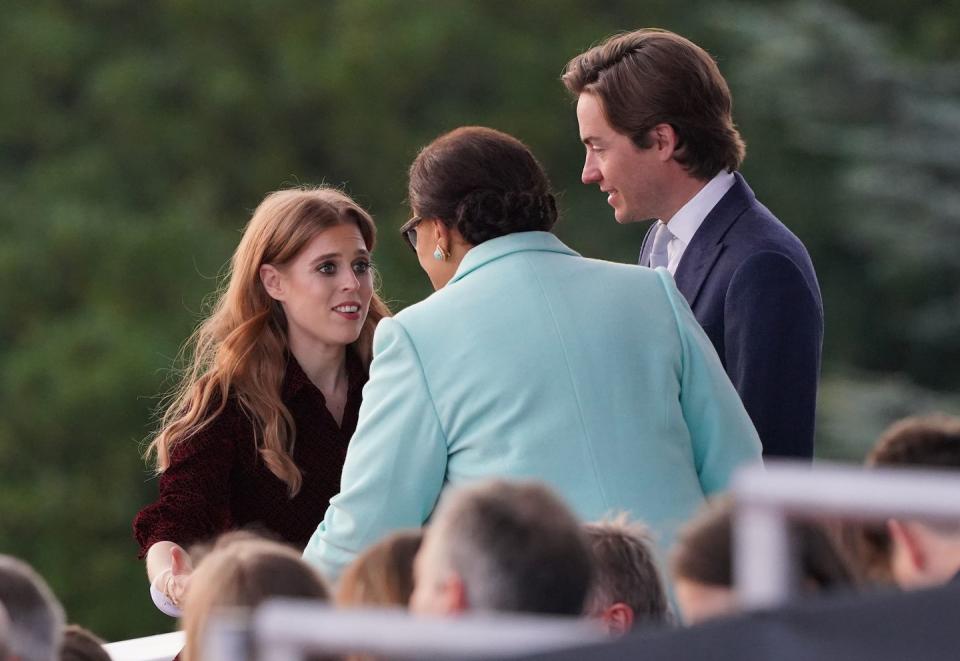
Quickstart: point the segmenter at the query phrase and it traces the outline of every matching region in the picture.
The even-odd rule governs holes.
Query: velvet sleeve
[[[143,558],[150,546],[159,541],[171,541],[184,546],[208,539],[233,527],[230,504],[231,476],[237,457],[238,437],[244,436],[243,423],[247,420],[227,409],[207,427],[178,445],[173,451],[170,465],[159,478],[159,496],[157,500],[140,511],[133,522],[134,534],[140,548],[139,557]]]

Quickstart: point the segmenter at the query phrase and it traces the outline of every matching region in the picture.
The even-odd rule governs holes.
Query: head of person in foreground
[[[200,562],[194,571],[184,604],[182,624],[185,632],[185,647],[181,657],[185,661],[197,661],[203,658],[204,638],[211,620],[218,612],[233,608],[252,609],[271,597],[287,597],[325,601],[329,599],[329,591],[323,578],[301,558],[301,554],[289,546],[264,539],[251,538],[250,534],[234,535],[227,532]]]
[[[637,627],[668,624],[671,620],[670,608],[650,534],[642,524],[630,522],[625,513],[614,518],[586,524],[585,529],[594,560],[594,577],[585,608],[586,615],[600,621],[609,634],[618,635],[626,633]]]
[[[494,480],[454,490],[442,499],[425,534],[423,544],[415,561],[415,586],[410,606],[414,612],[447,615],[471,611],[518,612],[572,616],[581,615],[591,579],[591,557],[581,525],[565,504],[547,487],[538,483]]]
[[[709,503],[680,533],[672,551],[671,568],[678,603],[684,622],[691,625],[707,620],[737,614],[741,609],[734,590],[733,571],[734,554],[733,543],[733,501],[726,498],[720,498]],[[848,560],[841,552],[830,531],[819,523],[797,520],[790,523],[790,545],[794,552],[793,561],[796,565],[796,589],[803,595],[855,588],[856,579]]]
[[[0,555],[0,605],[5,609],[8,621],[6,642],[7,654],[0,658],[8,658],[20,661],[55,661],[59,655],[65,621],[64,610],[43,578],[25,562],[8,555]],[[0,639],[0,648],[4,643]]]
[[[360,554],[347,568],[338,583],[334,600],[338,606],[354,607],[365,606],[408,606],[413,589],[413,563],[422,542],[423,534],[420,529],[392,533]]]
[[[886,527],[889,540],[876,536],[883,559],[888,565],[894,581],[901,587],[907,589],[932,587],[960,579],[960,520],[927,521],[911,519],[889,519]],[[880,468],[940,469],[946,471],[960,470],[960,418],[939,414],[906,418],[895,423],[885,431],[868,457],[868,465]]]

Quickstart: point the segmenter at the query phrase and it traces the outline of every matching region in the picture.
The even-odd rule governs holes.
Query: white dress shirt
[[[705,218],[732,186],[736,180],[733,173],[722,170],[713,178],[671,218],[666,223],[669,230],[674,237],[667,243],[668,269],[671,274],[675,274],[685,250]]]

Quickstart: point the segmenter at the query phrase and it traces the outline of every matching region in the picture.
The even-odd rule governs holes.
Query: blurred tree
[[[956,412],[957,403],[921,389],[955,390],[960,384],[960,374],[947,367],[960,363],[960,261],[953,246],[960,237],[960,166],[954,155],[960,147],[960,66],[901,58],[890,46],[891,27],[885,29],[859,22],[850,12],[826,3],[802,3],[774,9],[744,9],[717,22],[739,49],[728,51],[740,120],[753,140],[748,169],[761,188],[777,196],[780,216],[806,240],[817,264],[825,299],[827,337],[825,363],[829,394],[846,393],[845,401],[821,398],[821,418],[827,418],[817,439],[821,453],[830,456],[851,445],[847,436],[861,437],[861,429],[885,425],[903,413],[903,407],[892,407],[886,415],[878,414],[871,391],[893,392],[903,383],[903,402],[936,401]],[[857,380],[840,376],[835,388],[828,384],[831,373],[845,374],[855,367]],[[854,393],[855,383],[863,384],[864,397]],[[855,411],[851,402],[864,402],[864,410]],[[762,172],[750,169],[759,161]],[[760,143],[755,136],[770,136]]]

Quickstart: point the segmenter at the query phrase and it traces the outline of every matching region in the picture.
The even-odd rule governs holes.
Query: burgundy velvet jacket
[[[304,547],[324,515],[331,497],[339,492],[341,472],[348,444],[356,426],[366,372],[359,360],[348,350],[347,359],[349,390],[341,427],[326,409],[324,396],[309,380],[295,359],[289,358],[283,385],[282,399],[297,425],[293,458],[303,475],[302,488],[294,498],[289,498],[286,484],[272,474],[260,459],[255,443],[252,424],[236,401],[231,397],[222,413],[205,428],[175,448],[168,468],[159,478],[159,499],[138,513],[133,523],[134,534],[140,547],[139,557],[143,558],[152,543],[165,540],[184,546],[211,540],[222,532],[238,528],[247,528],[273,534],[300,549]]]

